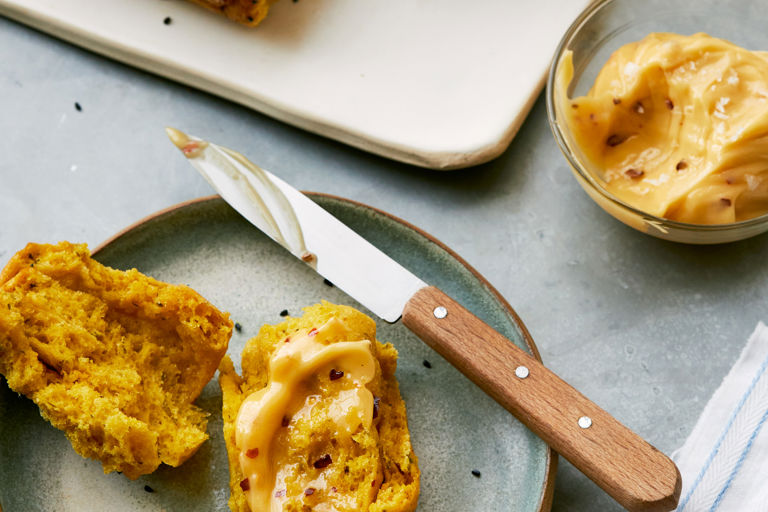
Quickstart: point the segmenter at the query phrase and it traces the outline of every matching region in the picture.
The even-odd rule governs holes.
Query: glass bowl
[[[622,222],[642,232],[667,240],[695,244],[714,244],[740,240],[768,231],[768,214],[735,223],[711,225],[684,223],[655,216],[639,210],[620,200],[604,189],[601,179],[589,171],[565,123],[559,124],[558,113],[561,109],[558,99],[563,96],[556,79],[564,55],[570,51],[573,59],[573,78],[568,87],[568,97],[583,96],[589,91],[598,73],[613,52],[625,44],[642,39],[651,32],[671,32],[688,35],[700,32],[728,40],[749,50],[768,50],[768,13],[763,0],[598,0],[592,4],[578,17],[565,34],[558,47],[551,66],[547,83],[546,100],[549,123],[558,144],[567,159],[578,182],[591,198],[606,211]]]

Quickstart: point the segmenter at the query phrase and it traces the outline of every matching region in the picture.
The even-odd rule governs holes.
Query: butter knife
[[[244,217],[335,285],[387,322],[402,320],[403,324],[621,504],[630,511],[669,511],[676,507],[681,489],[681,477],[676,465],[666,456],[589,400],[529,355],[437,288],[428,285],[368,242],[297,190],[276,176],[258,167],[239,153],[168,127],[167,134],[189,161],[227,202]]]

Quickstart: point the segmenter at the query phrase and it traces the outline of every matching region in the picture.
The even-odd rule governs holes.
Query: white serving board
[[[1,14],[101,54],[235,101],[288,123],[380,155],[425,167],[445,169],[475,165],[498,156],[510,143],[543,86],[545,73],[560,37],[588,0],[488,0],[477,2],[445,0],[282,0],[274,5],[266,21],[252,30],[183,0],[0,0]],[[169,26],[162,22],[167,15],[173,20]]]

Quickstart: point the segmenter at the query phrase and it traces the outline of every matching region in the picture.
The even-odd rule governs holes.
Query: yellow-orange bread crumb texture
[[[242,24],[253,27],[259,24],[267,15],[270,7],[277,0],[190,0],[193,2],[211,10],[222,14],[230,19]]]
[[[356,505],[352,510],[375,512],[410,512],[416,508],[419,491],[419,468],[410,440],[405,408],[395,376],[397,353],[393,346],[376,341],[375,323],[370,318],[350,307],[325,302],[306,308],[303,317],[288,319],[278,325],[264,325],[256,337],[248,342],[242,354],[243,377],[238,376],[229,357],[225,357],[221,363],[219,380],[223,394],[224,437],[228,452],[230,471],[230,509],[234,512],[249,512],[246,495],[239,485],[243,478],[235,442],[237,415],[241,404],[249,394],[268,386],[268,360],[285,338],[295,332],[321,326],[334,317],[344,322],[349,334],[347,339],[330,342],[370,340],[378,368],[374,380],[367,385],[375,397],[380,397],[376,427],[348,436],[336,436],[332,421],[324,416],[323,408],[315,408],[310,416],[290,425],[280,439],[288,444],[288,461],[283,461],[295,474],[295,479],[289,476],[282,511],[287,512],[312,510],[320,503],[329,488],[348,496]],[[325,482],[326,490],[308,496],[294,483],[317,478]],[[329,454],[333,463],[323,468],[314,468],[312,460],[323,454]],[[319,382],[309,384],[311,390],[323,385]],[[377,492],[371,493],[371,487],[378,487]]]
[[[189,287],[162,283],[133,269],[125,272],[106,267],[91,258],[87,246],[63,242],[57,245],[29,244],[12,258],[0,274],[0,369],[10,388],[29,397],[39,406],[41,415],[66,434],[77,454],[102,461],[104,472],[120,471],[132,479],[154,471],[161,463],[178,466],[190,457],[206,439],[206,412],[192,404],[212,377],[227,348],[232,329],[231,320]]]

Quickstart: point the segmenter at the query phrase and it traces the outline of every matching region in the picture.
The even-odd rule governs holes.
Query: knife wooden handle
[[[417,292],[406,305],[402,318],[403,324],[440,354],[623,506],[630,511],[670,511],[676,507],[681,491],[681,478],[677,466],[666,456],[615,419],[506,338],[487,325],[437,288],[428,286]]]

